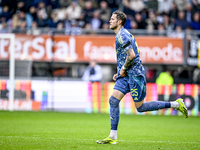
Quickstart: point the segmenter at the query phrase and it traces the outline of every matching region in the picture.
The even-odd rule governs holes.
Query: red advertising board
[[[30,35],[16,35],[15,48],[15,59],[25,60],[44,61],[48,61],[55,60],[53,61],[76,62],[87,62],[92,59],[95,59],[100,62],[104,63],[116,63],[115,42],[115,36],[94,36],[90,35],[84,36],[65,36],[59,35],[52,37],[47,35],[39,36],[35,37]],[[144,63],[159,64],[183,64],[183,46],[182,39],[178,39],[163,37],[149,37],[139,36],[134,38],[136,39],[141,53],[141,58]],[[9,40],[0,39],[0,59],[9,59]]]

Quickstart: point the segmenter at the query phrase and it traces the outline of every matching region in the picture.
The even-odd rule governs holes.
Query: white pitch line
[[[171,144],[178,143],[184,143],[193,144],[197,143],[195,144],[200,144],[200,142],[195,141],[191,142],[184,142],[178,141],[180,142],[166,141],[157,141],[141,140],[119,140],[117,141],[122,141],[137,142],[156,143],[167,143]],[[0,137],[7,138],[22,138],[27,139],[25,138],[29,139],[27,138],[36,139],[46,139],[44,138],[50,139],[54,139],[65,140],[69,140],[73,138],[57,138],[43,137],[45,138],[41,137],[32,137],[16,136],[0,136]],[[87,141],[91,141],[89,140],[94,141],[98,140],[96,139],[84,139],[79,138],[75,139],[72,140],[75,140],[80,141],[82,140]]]

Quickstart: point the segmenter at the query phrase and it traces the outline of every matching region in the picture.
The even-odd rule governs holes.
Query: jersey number
[[[137,89],[131,89],[131,95],[134,96],[138,96],[138,91],[137,90],[139,89],[135,88]]]

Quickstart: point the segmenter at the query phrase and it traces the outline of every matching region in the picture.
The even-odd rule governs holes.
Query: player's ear
[[[119,20],[119,24],[123,25],[122,24],[122,20]]]

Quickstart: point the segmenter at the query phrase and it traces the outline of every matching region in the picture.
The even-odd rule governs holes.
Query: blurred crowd
[[[95,30],[100,29],[109,29],[109,20],[112,13],[116,10],[120,10],[127,14],[127,21],[124,28],[131,29],[146,29],[150,32],[156,30],[158,30],[161,35],[164,30],[176,31],[180,34],[173,35],[173,32],[170,36],[175,36],[182,37],[183,35],[180,31],[189,29],[192,30],[200,30],[200,0],[130,0],[2,0],[0,4],[0,29],[2,33],[6,28],[18,29],[20,32],[20,29],[41,28],[56,28],[59,30],[65,29],[65,34],[81,34],[81,29],[91,29]]]

